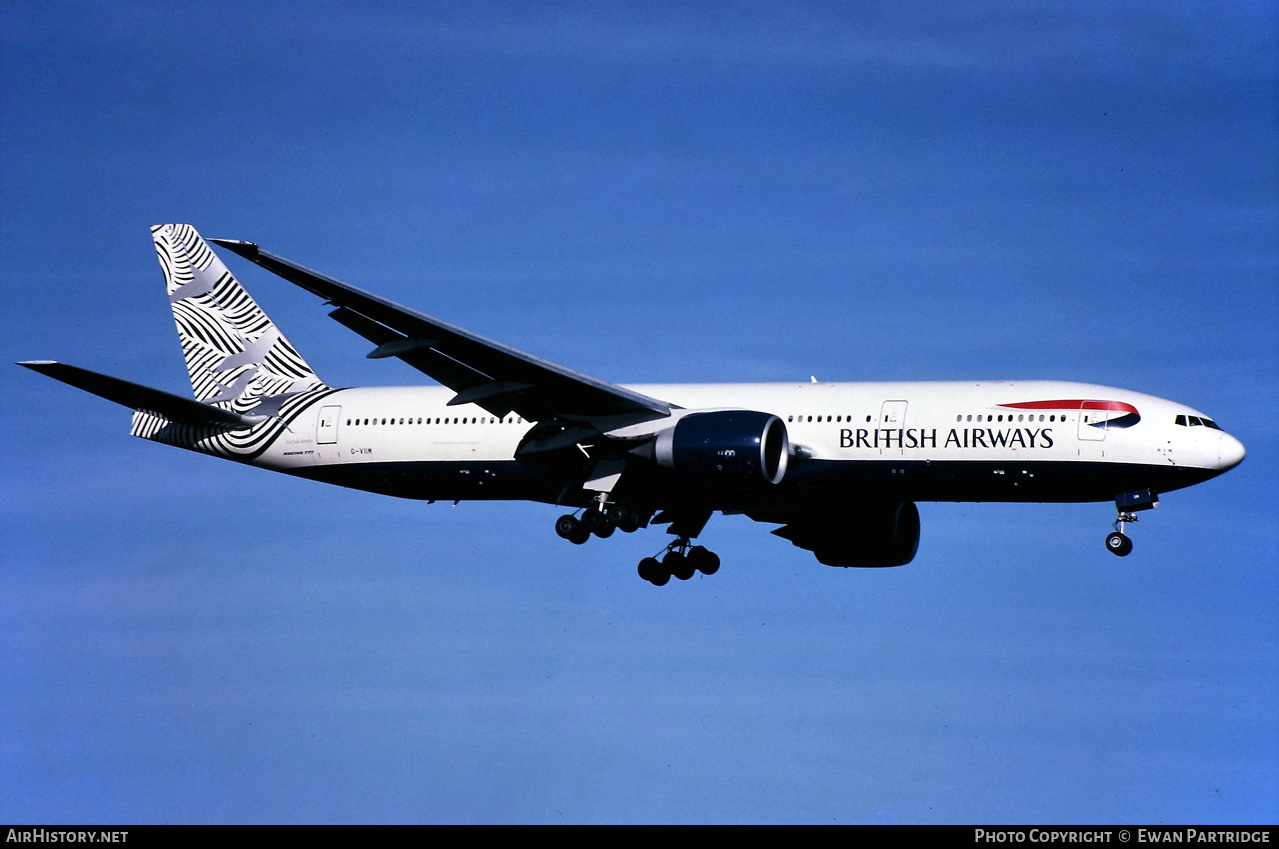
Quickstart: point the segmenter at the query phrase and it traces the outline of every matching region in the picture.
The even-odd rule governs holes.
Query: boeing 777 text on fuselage
[[[615,385],[545,361],[322,275],[242,241],[210,240],[318,296],[335,308],[329,316],[375,345],[369,358],[397,357],[443,386],[334,388],[322,382],[192,226],[163,224],[152,231],[195,396],[194,400],[49,360],[20,364],[135,410],[131,432],[136,436],[328,483],[406,498],[430,500],[534,500],[571,508],[554,523],[557,534],[574,543],[663,524],[675,539],[639,564],[639,575],[656,585],[718,571],[719,557],[693,542],[714,512],[746,514],[832,567],[885,567],[909,563],[921,537],[917,501],[1115,502],[1117,514],[1105,547],[1123,557],[1133,548],[1124,528],[1163,494],[1210,479],[1242,462],[1245,448],[1210,418],[1181,404],[1123,389],[1057,381]]]

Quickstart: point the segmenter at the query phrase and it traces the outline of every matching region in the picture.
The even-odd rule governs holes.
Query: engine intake
[[[755,486],[780,483],[786,474],[790,445],[785,425],[778,416],[755,411],[730,410],[688,414],[680,419],[673,427],[658,434],[653,447],[655,461],[661,466],[712,484],[733,487]]]

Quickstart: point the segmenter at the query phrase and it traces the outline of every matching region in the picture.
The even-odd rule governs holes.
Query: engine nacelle
[[[920,520],[917,507],[914,502],[902,502],[864,511],[845,525],[840,542],[814,551],[818,561],[828,566],[873,568],[905,565],[914,559],[920,539]]]
[[[786,474],[790,445],[785,425],[777,416],[756,411],[727,410],[687,414],[671,428],[658,434],[653,445],[653,458],[659,465],[708,484],[729,487],[748,487],[780,483]]]
[[[816,515],[808,522],[790,524],[774,533],[792,541],[796,546],[812,551],[819,562],[829,566],[868,568],[893,567],[908,564],[917,552],[920,536],[920,518],[915,502],[858,505],[839,512]]]

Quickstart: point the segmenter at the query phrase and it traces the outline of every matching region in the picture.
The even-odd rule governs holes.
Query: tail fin
[[[242,413],[273,414],[287,397],[306,390],[326,387],[191,225],[169,224],[151,227],[196,400]]]

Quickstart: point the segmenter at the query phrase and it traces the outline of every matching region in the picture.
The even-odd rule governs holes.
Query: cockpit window
[[[1211,429],[1222,430],[1214,421],[1205,417],[1182,415],[1175,416],[1175,424],[1181,426],[1203,426]]]

